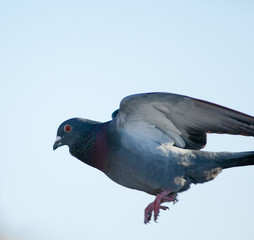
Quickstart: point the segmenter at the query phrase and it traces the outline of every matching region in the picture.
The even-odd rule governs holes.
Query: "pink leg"
[[[153,202],[149,204],[145,209],[145,214],[144,223],[146,224],[150,222],[152,216],[153,208]]]
[[[176,200],[176,193],[172,193],[172,191],[166,190],[157,195],[154,202],[149,204],[146,208],[145,211],[145,218],[144,222],[147,223],[151,220],[153,210],[154,212],[154,221],[156,221],[158,217],[159,213],[160,208],[161,209],[165,210],[169,208],[168,207],[162,206],[160,206],[161,203],[166,202],[175,202]]]

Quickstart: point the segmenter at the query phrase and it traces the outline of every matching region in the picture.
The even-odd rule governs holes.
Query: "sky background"
[[[170,210],[161,212],[158,223],[143,224],[143,211],[147,204],[154,200],[153,196],[117,185],[100,172],[82,163],[70,155],[66,146],[53,152],[52,148],[59,124],[70,117],[83,117],[99,121],[109,121],[113,111],[117,109],[122,98],[135,93],[160,91],[177,93],[207,100],[254,115],[254,13],[254,1],[248,0],[237,1],[231,0],[200,1],[196,0],[162,1],[111,1],[62,1],[0,1],[0,105],[1,109],[0,166],[0,240],[59,240],[110,239],[114,240],[159,239],[190,239],[201,240],[240,239],[251,240],[254,236],[253,220],[254,210],[254,167],[237,168],[226,170],[213,181],[205,184],[193,186],[190,190],[179,195],[179,201],[176,205],[169,204]],[[254,138],[220,135],[210,135],[205,150],[218,151],[239,151],[254,150]]]

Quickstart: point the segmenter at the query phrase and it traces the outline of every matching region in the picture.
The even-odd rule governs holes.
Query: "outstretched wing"
[[[113,120],[119,131],[142,143],[148,141],[155,143],[159,146],[168,145],[189,149],[202,149],[206,144],[206,133],[223,133],[250,136],[254,136],[254,117],[247,115],[225,107],[201,100],[180,95],[167,93],[148,93],[144,94],[138,94],[129,96],[121,100],[120,109],[114,113]]]

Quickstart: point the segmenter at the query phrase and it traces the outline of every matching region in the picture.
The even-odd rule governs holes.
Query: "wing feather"
[[[186,96],[168,93],[148,93],[144,94],[139,94],[128,96],[121,101],[120,108],[113,120],[117,125],[118,128],[127,133],[135,131],[135,136],[146,137],[151,142],[155,142],[159,144],[170,144],[181,148],[194,149],[202,149],[206,144],[206,133],[224,133],[237,135],[254,136],[254,117],[216,104]],[[160,132],[154,137],[149,129],[155,129]],[[138,126],[138,132],[136,127],[134,126]]]

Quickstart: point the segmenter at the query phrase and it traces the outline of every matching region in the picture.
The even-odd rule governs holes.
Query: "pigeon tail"
[[[235,167],[239,167],[243,166],[254,165],[254,151],[250,151],[251,152],[228,153],[222,154],[221,156],[217,161],[220,167],[221,167],[224,169]]]
[[[193,161],[198,160],[195,165],[194,165],[188,169],[188,176],[194,184],[206,182],[212,180],[224,169],[235,167],[245,166],[250,165],[254,165],[254,151],[246,152],[238,152],[234,153],[228,152],[219,152],[215,153],[209,152],[200,152],[196,152],[197,158]],[[187,186],[180,191],[184,191],[188,189],[188,184]]]

